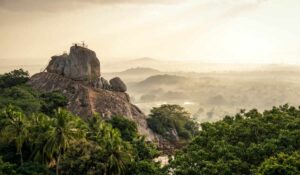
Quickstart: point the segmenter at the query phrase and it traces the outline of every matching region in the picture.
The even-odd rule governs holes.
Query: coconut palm
[[[116,175],[125,174],[126,168],[126,164],[132,161],[131,150],[130,152],[131,149],[128,143],[122,140],[121,137],[120,133],[116,130],[108,127],[106,130],[102,143],[100,144],[104,150],[104,156],[106,160],[106,164],[105,173],[107,175]]]
[[[23,162],[23,157],[22,148],[24,143],[27,138],[28,130],[28,123],[24,114],[11,105],[10,105],[3,109],[1,113],[1,123],[5,123],[5,124],[1,130],[1,134],[2,134],[4,139],[8,139],[10,143],[11,142],[15,142],[17,153],[20,157],[20,163],[22,166]]]
[[[100,149],[99,155],[102,157],[100,161],[104,163],[104,175],[116,175],[125,174],[126,168],[126,164],[131,162],[132,160],[131,152],[131,148],[129,143],[122,140],[121,135],[119,131],[115,129],[113,129],[111,125],[106,123],[102,120],[98,114],[95,114],[89,121],[89,126],[88,139],[92,140],[95,144],[99,145]]]
[[[60,108],[54,112],[52,123],[51,126],[52,126],[46,134],[48,139],[45,145],[44,149],[44,153],[45,153],[49,156],[54,158],[56,163],[56,174],[58,175],[59,173],[59,166],[61,157],[64,153],[69,147],[71,142],[77,139],[83,138],[84,136],[84,124],[82,120],[81,121],[79,117],[73,115],[69,112],[67,110],[61,109]]]
[[[31,125],[29,129],[29,137],[28,137],[31,144],[32,152],[31,158],[36,161],[46,164],[50,162],[52,158],[48,156],[44,151],[44,147],[47,143],[48,139],[47,133],[53,128],[52,124],[54,119],[42,113],[37,113],[39,114],[33,114],[29,117],[29,121]]]

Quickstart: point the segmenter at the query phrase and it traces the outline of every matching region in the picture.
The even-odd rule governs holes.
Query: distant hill
[[[106,63],[105,69],[104,72],[120,72],[127,69],[138,68],[142,68],[140,67],[147,68],[153,68],[161,70],[162,61],[147,57],[143,57],[143,58],[132,59],[128,60],[118,60]]]
[[[290,72],[299,71],[299,66],[297,65],[292,65],[276,64],[270,64],[268,65],[263,65],[259,67],[260,70],[265,71],[270,71],[275,72],[273,71],[277,72],[279,71],[282,72]]]
[[[147,57],[142,57],[144,58],[139,58],[131,60],[129,61],[136,62],[154,62],[159,61],[153,58]]]
[[[157,75],[151,76],[146,79],[142,81],[137,84],[139,86],[157,85],[174,85],[180,83],[184,83],[188,81],[189,79],[185,77],[173,75],[163,74],[165,75]]]
[[[156,69],[143,67],[138,67],[134,68],[131,68],[124,71],[120,72],[120,74],[131,75],[149,74],[156,74],[160,73],[160,71]]]

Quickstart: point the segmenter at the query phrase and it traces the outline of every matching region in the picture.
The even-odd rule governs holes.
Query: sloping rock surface
[[[155,136],[152,132],[147,126],[146,117],[135,105],[131,104],[128,94],[123,92],[118,92],[110,91],[102,89],[96,89],[81,82],[70,79],[56,73],[45,72],[41,72],[32,76],[28,84],[34,88],[44,92],[59,91],[63,93],[67,97],[69,101],[67,108],[75,114],[80,116],[86,119],[94,113],[96,112],[100,114],[105,118],[109,118],[115,115],[121,115],[137,123],[138,129],[140,134],[147,136],[148,140],[155,141]]]

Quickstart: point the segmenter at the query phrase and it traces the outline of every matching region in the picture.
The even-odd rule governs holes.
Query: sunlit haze
[[[257,64],[274,63],[294,64],[300,62],[300,0],[187,0],[183,1],[169,0],[154,1],[146,0],[129,0],[125,1],[105,0],[92,0],[84,2],[77,0],[56,0],[52,1],[42,0],[0,0],[0,59],[5,59],[9,62],[23,61],[27,59],[48,60],[53,54],[60,54],[68,50],[71,43],[84,41],[97,53],[101,61],[113,61],[145,57],[149,57],[161,60],[193,61],[215,63],[253,63]]]

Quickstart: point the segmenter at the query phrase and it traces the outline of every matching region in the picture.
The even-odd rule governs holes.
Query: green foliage
[[[27,114],[37,112],[40,110],[41,104],[40,106],[40,101],[38,96],[38,92],[27,86],[24,85],[20,86],[22,85],[18,86],[15,86],[10,88],[2,89],[4,90],[0,92],[0,107],[2,107],[2,108],[10,104],[11,104],[19,108]]]
[[[26,118],[25,120],[25,115],[21,112],[20,112],[15,108],[10,105],[0,112],[0,120],[5,124],[1,130],[1,136],[5,139],[6,139],[8,143],[12,142],[15,143],[17,153],[20,157],[20,163],[23,164],[23,158],[22,149],[23,145],[26,140],[28,133],[28,129],[27,131],[28,125]]]
[[[62,174],[106,174],[110,175],[115,174],[124,174],[128,175],[137,174],[143,174],[142,172],[153,174],[160,174],[161,172],[160,164],[153,161],[154,157],[158,156],[158,152],[152,144],[146,142],[144,137],[138,136],[137,131],[133,134],[137,136],[129,142],[122,140],[119,130],[112,127],[110,123],[107,123],[98,116],[96,115],[89,120],[88,125],[89,127],[86,139],[79,140],[72,143],[69,149],[63,158],[62,163]],[[126,121],[125,120],[126,123],[131,121]]]
[[[0,157],[0,174],[3,175],[17,175],[16,168],[17,166],[14,164],[12,164],[8,162],[4,162],[2,159],[2,157]]]
[[[136,138],[131,142],[131,143],[133,147],[134,152],[136,161],[145,160],[152,160],[157,157],[159,156],[160,152],[159,152],[154,144],[145,140],[146,138],[144,136],[140,136]]]
[[[101,152],[102,153],[101,147],[97,144],[90,142],[86,140],[79,140],[72,143],[68,151],[65,155],[62,160],[61,167],[62,171],[60,172],[63,174],[104,174],[106,165],[104,163],[103,164]]]
[[[135,122],[129,120],[122,116],[115,116],[111,120],[107,121],[113,126],[111,127],[118,129],[120,132],[123,140],[127,141],[131,141],[135,138],[136,138],[138,134],[137,133],[137,126]]]
[[[137,132],[137,127],[135,123],[122,117],[116,117],[108,122],[101,120],[99,116],[92,117],[90,121],[86,122],[64,109],[59,108],[67,105],[67,98],[58,92],[41,93],[24,84],[28,79],[28,74],[18,70],[0,76],[0,154],[3,158],[0,159],[0,174],[18,175],[21,174],[32,174],[36,175],[45,174],[78,174],[104,174],[108,175],[125,174],[140,174],[143,170],[151,174],[160,174],[160,163],[154,163],[153,158],[158,156],[158,152],[152,144],[146,142],[144,137],[140,137]]]
[[[177,135],[181,138],[186,140],[190,139],[198,132],[198,128],[197,124],[190,119],[190,114],[184,110],[184,108],[178,105],[163,105],[157,108],[156,107],[151,110],[150,116],[147,120],[149,127],[155,132],[163,136],[170,141],[175,141]]]
[[[48,168],[44,165],[34,162],[27,162],[25,163],[21,166],[17,168],[17,173],[21,175],[50,175],[51,173]]]
[[[135,174],[136,175],[165,175],[165,173],[161,170],[160,165],[160,163],[153,163],[153,161],[149,160],[142,160],[140,161],[134,163],[136,164],[133,164],[132,168],[128,174],[129,175]]]
[[[161,168],[161,164],[153,161],[154,159],[155,158],[159,156],[159,152],[156,148],[154,144],[145,141],[145,137],[140,136],[136,138],[131,142],[133,149],[134,160],[129,166],[128,164],[128,169],[127,174],[129,175],[133,174],[140,175],[148,175],[153,174],[158,175],[163,174],[163,172]]]
[[[58,92],[42,93],[35,90],[25,84],[29,79],[28,73],[21,70],[16,70],[0,76],[0,166],[0,174],[8,175],[31,174],[37,175],[44,174],[102,174],[111,175],[122,174],[126,175],[137,174],[150,174],[163,174],[159,163],[155,163],[153,159],[159,155],[159,153],[153,144],[145,141],[145,138],[138,135],[137,127],[135,123],[126,119],[125,117],[116,117],[108,122],[101,120],[99,116],[92,117],[90,121],[86,122],[64,109],[59,108],[67,106],[67,98]]]
[[[300,174],[300,153],[298,152],[294,152],[293,154],[289,155],[284,153],[280,153],[267,159],[262,163],[258,169],[258,174],[261,175],[275,175],[273,174],[280,175],[291,175]]]
[[[68,103],[68,99],[59,92],[52,92],[50,93],[44,93],[40,95],[42,102],[41,111],[48,115],[53,114],[54,110],[59,108],[60,107],[66,107]]]
[[[146,139],[144,136],[140,136],[139,137],[136,123],[125,118],[125,117],[120,116],[116,116],[107,122],[111,124],[114,129],[118,129],[121,134],[122,139],[130,142],[133,159],[127,166],[128,166],[129,171],[127,171],[127,173],[132,174],[149,174],[154,173],[152,174],[157,174],[161,173],[160,165],[159,163],[155,163],[154,164],[153,159],[159,156],[159,152],[154,144],[146,141]]]
[[[270,170],[265,167],[269,167],[271,172],[273,167],[269,164],[276,164],[273,158],[269,158],[275,156],[279,153],[283,153],[288,154],[300,149],[300,110],[290,106],[286,105],[278,107],[275,107],[271,110],[260,113],[256,110],[252,110],[248,112],[243,111],[232,117],[227,116],[221,121],[213,123],[204,123],[200,125],[202,129],[197,136],[187,147],[176,154],[174,160],[172,160],[170,166],[174,171],[174,175],[193,174],[252,174],[260,169],[260,172],[266,172]]]
[[[7,88],[19,85],[26,83],[29,79],[29,75],[28,71],[24,71],[23,69],[18,69],[20,70],[14,70],[8,73],[6,73],[2,75],[0,75],[0,89]]]
[[[63,155],[70,146],[71,142],[76,140],[77,139],[84,138],[85,134],[84,130],[85,126],[84,127],[85,123],[78,117],[73,115],[68,111],[60,108],[56,111],[55,111],[53,116],[52,117],[52,126],[46,133],[47,138],[48,138],[44,148],[45,154],[49,156],[54,158],[56,162],[56,174],[59,174],[60,169],[59,171],[60,160]]]
[[[51,174],[47,167],[38,163],[32,162],[27,162],[20,166],[19,167],[15,164],[13,164],[9,162],[4,162],[2,159],[2,157],[0,157],[0,174],[3,175],[49,175]]]
[[[24,113],[28,115],[33,113],[42,112],[48,114],[52,114],[54,110],[60,107],[64,107],[68,104],[67,98],[60,93],[59,92],[41,93],[33,89],[29,86],[25,84],[29,79],[29,75],[27,71],[26,72],[21,69],[20,70],[16,70],[0,75],[0,108],[3,108],[11,104],[12,105],[21,109]]]
[[[139,175],[158,175],[162,174],[162,171],[160,167],[160,163],[156,163],[152,160],[158,156],[159,156],[159,153],[156,148],[154,144],[147,142],[146,141],[144,136],[138,136],[137,126],[134,122],[129,120],[124,117],[120,116],[114,116],[109,122],[112,126],[120,131],[123,140],[128,141],[131,143],[132,147],[131,146],[132,156],[132,161],[128,162],[126,174],[130,175],[134,174]]]

